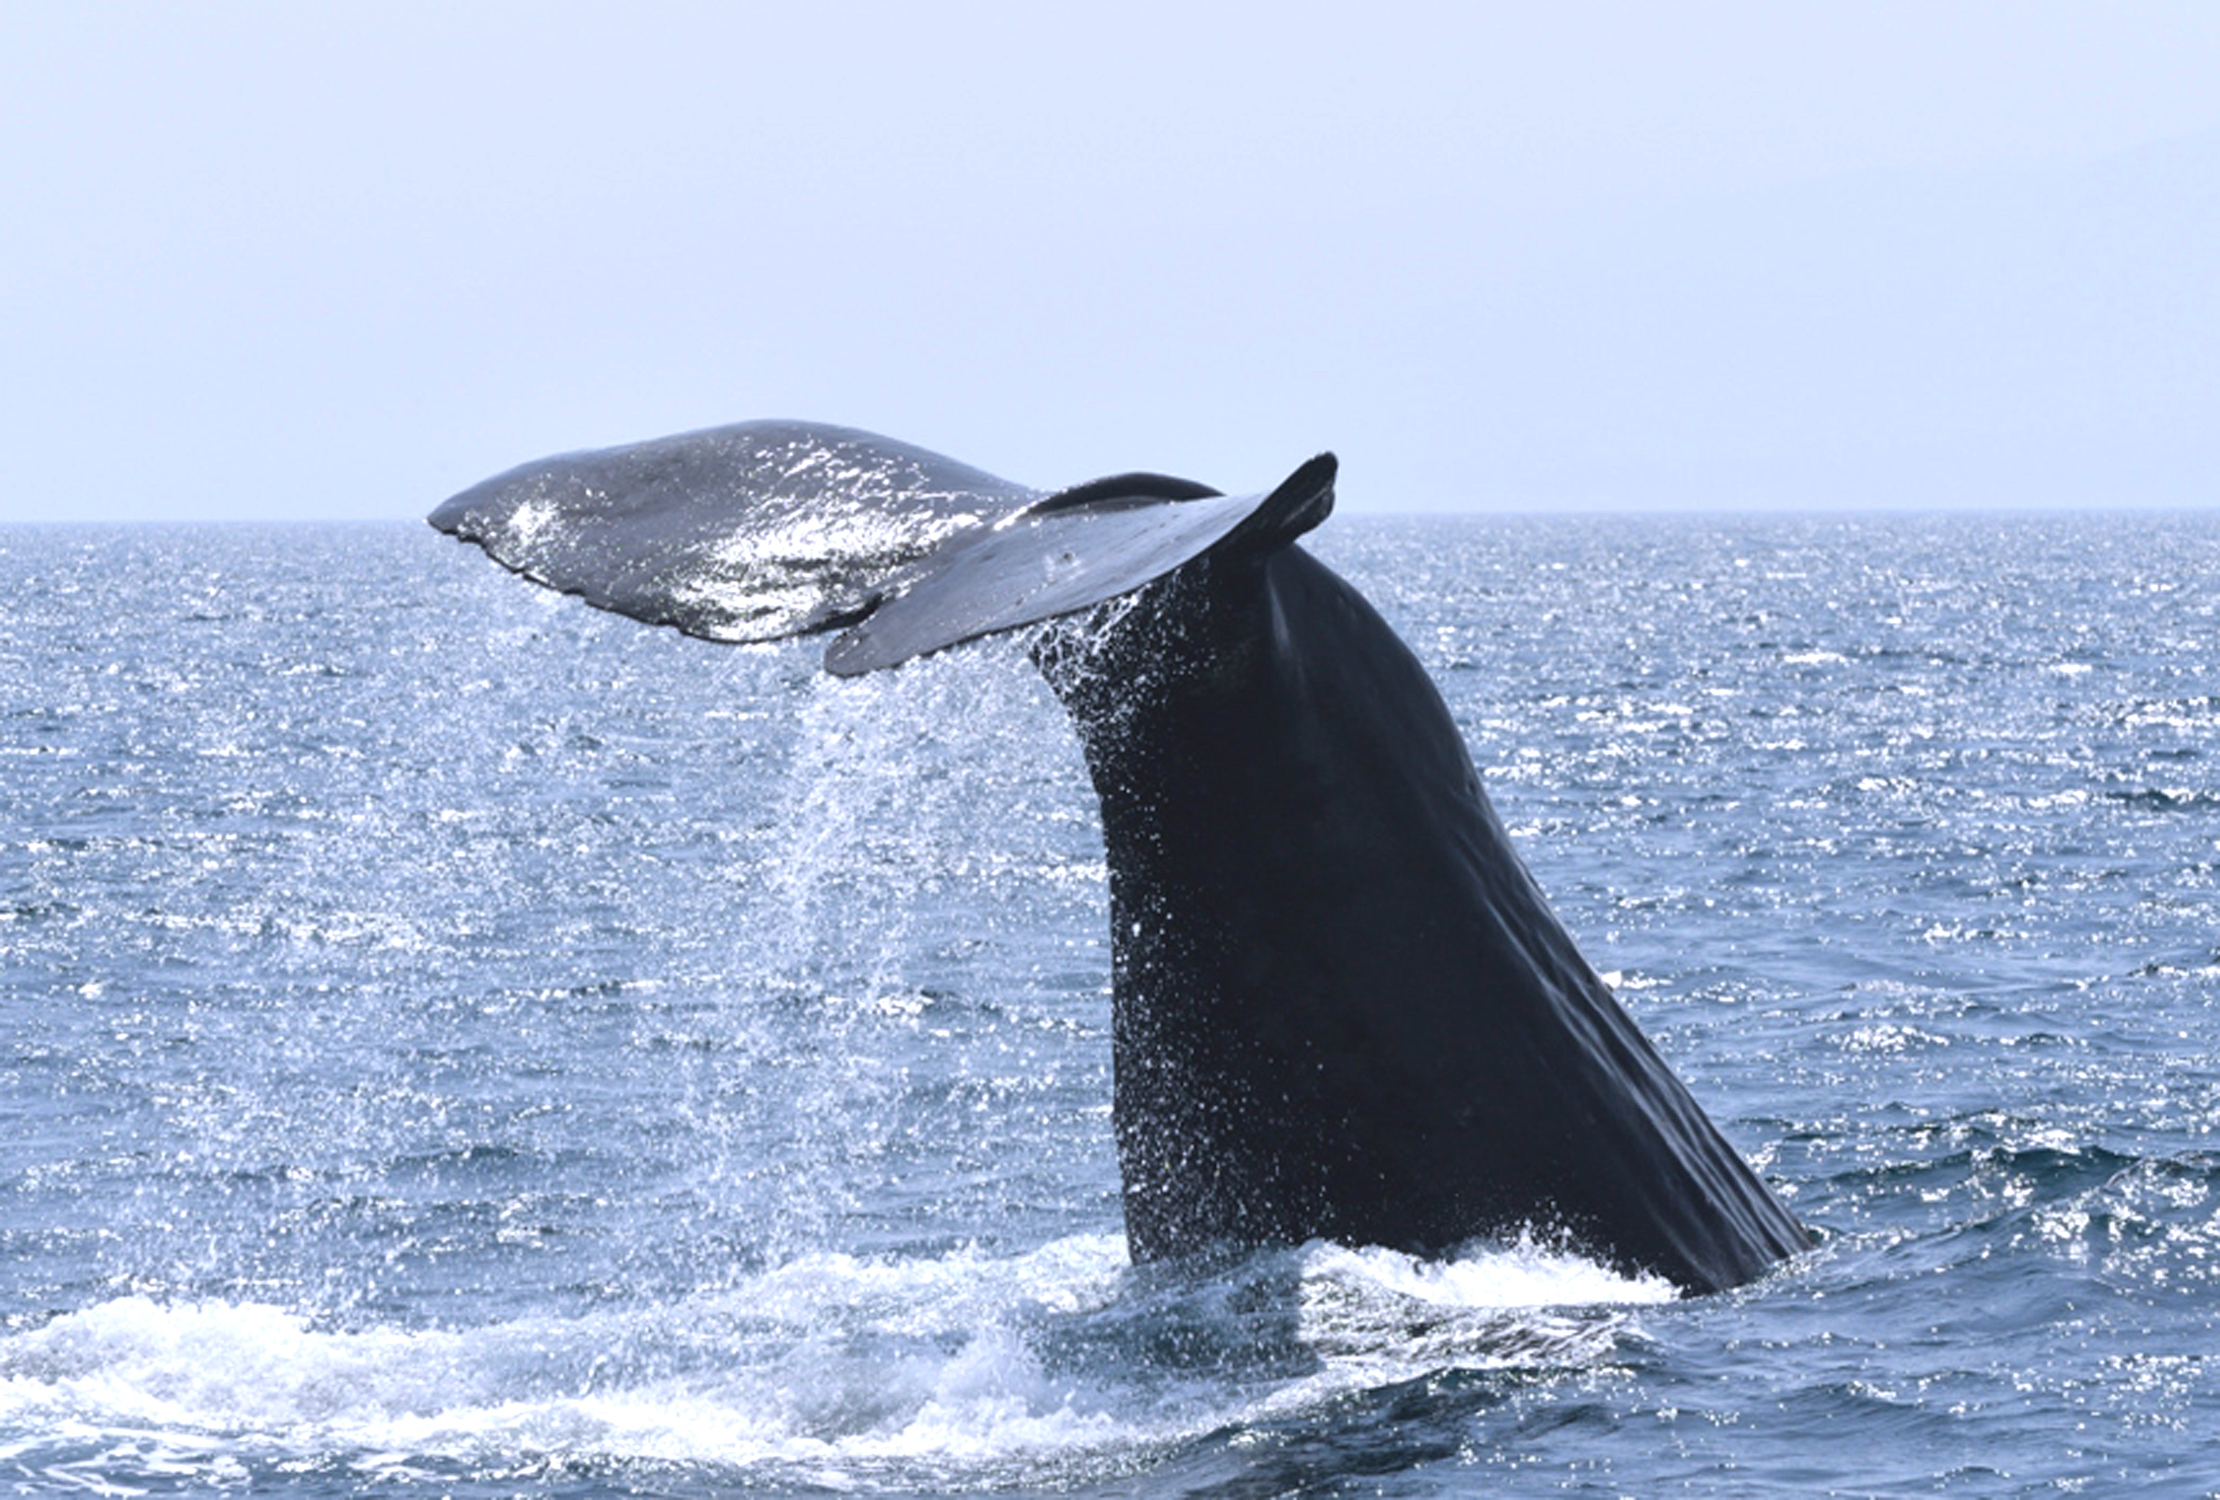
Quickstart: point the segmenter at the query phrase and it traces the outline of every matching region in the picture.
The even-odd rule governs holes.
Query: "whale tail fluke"
[[[527,463],[455,495],[427,518],[435,528],[482,547],[496,561],[533,581],[618,613],[722,643],[757,642],[837,628],[868,614],[891,579],[959,533],[994,523],[1031,505],[1041,493],[917,447],[854,429],[789,421],[756,421]]]
[[[1288,545],[1321,524],[1332,512],[1338,463],[1334,453],[1321,453],[1297,468],[1289,477],[1262,499],[1262,503],[1229,534],[1217,549],[1222,553],[1266,554]]]
[[[1314,527],[1331,512],[1335,459],[1321,454],[1268,494],[1227,497],[1201,484],[1148,473],[1115,476],[1045,495],[936,454],[854,429],[776,421],[744,423],[612,449],[558,456],[518,467],[451,498],[428,518],[435,528],[478,545],[512,571],[603,608],[711,640],[741,643],[843,629],[824,658],[828,671],[850,677],[980,637],[1071,613],[1136,589],[1208,551],[1267,553]]]
[[[430,518],[517,572],[602,607],[718,641],[756,641],[835,630],[825,667],[854,676],[980,637],[1107,606],[1079,628],[1036,634],[1032,655],[1076,723],[1099,800],[1111,911],[1113,1111],[1132,1254],[1141,1261],[1210,1246],[1334,1239],[1431,1255],[1468,1238],[1553,1222],[1602,1257],[1708,1291],[1742,1283],[1808,1242],[1803,1229],[1721,1135],[1578,953],[1489,803],[1459,728],[1421,661],[1358,591],[1295,543],[1332,511],[1337,464],[1321,453],[1269,492],[1237,497],[1159,474],[1125,473],[1045,495],[908,445],[843,428],[769,421],[538,461],[456,495]]]
[[[1327,453],[1311,460],[1270,493],[1233,497],[1158,475],[1117,476],[1050,496],[1001,522],[954,536],[889,586],[887,600],[845,632],[826,652],[825,668],[838,676],[857,675],[972,639],[1065,615],[1136,590],[1206,553],[1265,552],[1289,543],[1330,514],[1336,461]]]

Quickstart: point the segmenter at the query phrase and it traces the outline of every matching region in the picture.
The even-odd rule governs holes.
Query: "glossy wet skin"
[[[1314,1237],[1437,1253],[1481,1234],[1561,1229],[1597,1255],[1700,1292],[1740,1283],[1807,1243],[1801,1229],[1719,1135],[1578,953],[1511,846],[1437,692],[1416,659],[1354,589],[1298,547],[1257,556],[1218,552],[1159,584],[1091,651],[1043,652],[1044,669],[1078,723],[1102,806],[1113,909],[1117,1122],[1130,1244],[1142,1260],[1223,1244],[1297,1243]]]
[[[1564,1235],[1623,1269],[1655,1272],[1694,1292],[1736,1285],[1807,1243],[1803,1232],[1716,1131],[1581,957],[1511,847],[1437,691],[1418,661],[1356,591],[1294,544],[1332,511],[1335,460],[1321,454],[1268,493],[1235,497],[1155,474],[1122,475],[1047,497],[935,454],[850,429],[763,421],[527,464],[454,497],[431,520],[529,578],[631,616],[726,642],[843,629],[826,658],[835,673],[871,671],[978,636],[1097,606],[1095,626],[1049,626],[1034,654],[1078,726],[1101,804],[1114,926],[1115,1117],[1130,1245],[1137,1259],[1322,1238],[1430,1253],[1523,1228]]]

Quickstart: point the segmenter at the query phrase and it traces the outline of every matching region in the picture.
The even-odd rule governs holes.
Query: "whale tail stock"
[[[1424,667],[1357,591],[1293,543],[1331,514],[1337,463],[1322,453],[1267,493],[1236,497],[1165,475],[1125,474],[1046,494],[867,432],[762,421],[527,464],[455,496],[429,519],[530,579],[630,616],[722,642],[834,632],[825,668],[844,677],[1131,596],[1109,629],[1044,633],[1032,653],[1077,726],[1100,803],[1110,877],[1117,1133],[1130,1249],[1142,1261],[1220,1244],[1298,1243],[1316,1237],[1436,1253],[1482,1235],[1553,1226],[1602,1258],[1703,1292],[1746,1281],[1809,1240],[1665,1066],[1556,921],[1489,804],[1462,738]]]

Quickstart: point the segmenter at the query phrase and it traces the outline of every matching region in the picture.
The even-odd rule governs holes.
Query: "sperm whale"
[[[819,423],[751,422],[525,464],[460,493],[429,518],[524,577],[635,618],[726,643],[828,633],[827,670],[856,676],[994,633],[1032,627],[1031,655],[1075,725],[1102,811],[1113,928],[1114,1117],[1129,1248],[1138,1260],[1322,1238],[1436,1254],[1481,1237],[1542,1228],[1610,1263],[1704,1293],[1743,1283],[1809,1243],[1804,1230],[1711,1122],[1580,953],[1513,847],[1442,699],[1420,662],[1357,591],[1297,543],[1331,513],[1338,464],[1321,454],[1269,491],[1237,496],[1157,473],[1128,473],[1045,494],[886,437]]]

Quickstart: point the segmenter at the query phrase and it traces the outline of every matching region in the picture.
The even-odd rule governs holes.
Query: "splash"
[[[559,1467],[678,1465],[747,1481],[865,1488],[1058,1482],[1113,1473],[1215,1431],[1312,1414],[1345,1394],[1439,1369],[1580,1369],[1607,1361],[1631,1328],[1626,1307],[1671,1295],[1526,1243],[1438,1263],[1319,1244],[1190,1274],[1132,1270],[1118,1236],[1076,1236],[1008,1257],[963,1248],[935,1257],[804,1256],[721,1291],[570,1318],[531,1317],[470,1328],[331,1327],[274,1305],[120,1297],[0,1340],[0,1458],[96,1488],[128,1488],[160,1476],[208,1482],[303,1464],[365,1478],[494,1477]]]

